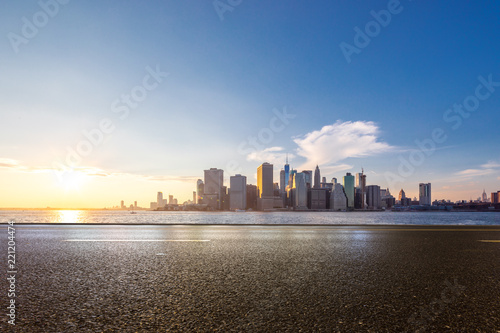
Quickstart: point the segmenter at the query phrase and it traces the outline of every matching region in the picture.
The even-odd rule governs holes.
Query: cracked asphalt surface
[[[194,225],[184,226],[162,225],[53,225],[16,225],[16,326],[8,325],[6,313],[8,284],[4,277],[0,283],[1,309],[0,332],[156,332],[162,331],[213,332],[500,332],[500,242],[500,226],[360,226]],[[0,225],[1,270],[6,273],[7,255],[7,225]]]

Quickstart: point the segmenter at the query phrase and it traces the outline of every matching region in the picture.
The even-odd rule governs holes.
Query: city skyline
[[[406,1],[339,3],[242,2],[226,12],[217,11],[211,2],[149,2],[111,3],[45,0],[31,3],[6,2],[0,23],[2,67],[0,112],[2,127],[0,134],[0,208],[99,208],[116,206],[121,200],[146,206],[158,191],[173,193],[181,203],[191,199],[201,172],[215,166],[224,171],[224,185],[236,174],[247,176],[247,184],[257,184],[256,166],[265,161],[275,165],[273,177],[281,185],[280,170],[286,159],[293,170],[314,170],[319,164],[322,176],[341,179],[348,171],[354,175],[364,168],[369,184],[391,189],[395,196],[403,187],[410,198],[419,197],[419,183],[432,183],[432,197],[454,200],[470,200],[500,189],[500,151],[498,130],[500,99],[500,73],[498,69],[498,8],[493,4],[461,0],[452,4]]]
[[[321,169],[317,164],[314,170],[299,170],[290,165],[287,156],[283,167],[274,168],[273,164],[265,162],[258,166],[253,182],[247,182],[248,177],[242,174],[228,175],[224,175],[224,169],[210,168],[204,171],[205,175],[204,178],[210,180],[207,191],[219,197],[221,196],[220,189],[224,188],[228,191],[227,195],[229,196],[230,185],[234,178],[244,178],[244,185],[256,186],[258,193],[260,193],[259,182],[259,169],[267,165],[271,167],[267,177],[272,184],[277,184],[281,192],[282,189],[282,176],[287,168],[291,182],[286,182],[287,186],[296,186],[293,182],[297,173],[301,174],[305,173],[306,178],[303,180],[309,183],[311,188],[320,188],[323,181],[316,187],[316,181],[320,176]],[[390,190],[399,202],[403,192],[403,197],[420,201],[424,198],[424,204],[428,205],[435,201],[461,202],[474,201],[490,202],[490,194],[494,194],[496,199],[498,194],[496,189],[489,191],[483,189],[481,193],[469,198],[463,198],[456,200],[440,197],[431,199],[430,183],[424,183],[420,182],[413,184],[416,189],[410,187],[406,187],[399,189],[392,189],[366,182],[367,175],[363,172],[354,174],[347,172],[342,177],[320,177],[324,180],[327,178],[332,180],[334,184],[340,184],[344,189],[347,176],[349,184],[354,188],[361,188],[361,179],[363,179],[363,188],[376,186],[380,189]],[[84,209],[118,208],[125,209],[154,209],[159,208],[165,205],[172,205],[174,200],[176,205],[197,203],[201,196],[199,193],[200,187],[200,180],[202,186],[201,193],[206,194],[205,189],[206,182],[199,178],[193,184],[190,197],[186,199],[182,198],[178,200],[176,192],[161,190],[157,191],[157,200],[152,202],[148,199],[138,205],[138,199],[120,200],[121,206],[114,205],[91,207],[76,206],[72,207],[61,207],[48,205],[36,207],[0,207],[0,209],[5,208],[46,208],[51,207],[55,208]],[[354,197],[354,193],[346,193],[347,199],[351,198],[351,203],[347,208],[353,208]],[[168,193],[169,199],[163,199],[163,192]],[[267,189],[267,194],[271,193],[273,189]],[[337,183],[337,179],[341,179],[341,183]],[[159,203],[153,207],[153,203]],[[222,209],[219,205],[217,209]],[[340,176],[336,174],[333,176]]]
[[[230,177],[229,187],[224,182],[223,169],[213,168],[204,171],[204,180],[198,179],[196,183],[196,191],[192,191],[193,199],[180,203],[173,195],[169,195],[169,200],[163,200],[163,192],[158,192],[156,201],[150,202],[149,210],[162,210],[168,206],[185,206],[197,210],[244,210],[254,207],[250,210],[273,210],[277,208],[291,210],[377,210],[396,207],[447,205],[469,203],[498,203],[498,196],[500,191],[491,192],[490,198],[483,188],[482,194],[476,199],[452,201],[445,198],[432,198],[431,183],[418,183],[418,197],[407,196],[403,188],[399,191],[399,195],[387,188],[382,188],[378,185],[367,183],[364,171],[353,176],[349,171],[342,179],[342,184],[338,183],[336,177],[331,177],[331,182],[327,182],[324,176],[319,184],[321,168],[317,165],[312,178],[312,170],[299,170],[291,169],[289,182],[284,181],[285,170],[289,169],[288,158],[285,163],[279,174],[279,182],[275,182],[273,174],[274,165],[264,162],[257,167],[257,185],[249,184],[245,175],[237,174]],[[149,209],[137,205],[137,201],[129,206],[122,200],[120,205],[111,208],[132,209]],[[253,204],[246,199],[255,187],[255,200]],[[322,198],[317,195],[327,189],[328,194]],[[323,206],[319,205],[319,199],[330,203],[323,202]],[[338,209],[343,200],[345,207]],[[202,205],[196,209],[192,205]],[[343,199],[338,194],[342,192]]]

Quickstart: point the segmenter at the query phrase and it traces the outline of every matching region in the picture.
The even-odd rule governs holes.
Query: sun
[[[80,191],[82,187],[86,181],[87,175],[82,172],[72,169],[71,169],[64,172],[59,179],[59,183],[62,188],[67,192]]]

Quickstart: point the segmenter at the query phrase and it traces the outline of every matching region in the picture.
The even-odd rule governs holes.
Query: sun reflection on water
[[[58,215],[56,218],[56,222],[59,223],[81,223],[83,219],[83,212],[79,210],[59,210],[61,211],[57,211]]]

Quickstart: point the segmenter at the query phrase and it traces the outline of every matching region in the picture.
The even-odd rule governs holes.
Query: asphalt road
[[[15,327],[7,323],[8,290],[10,285],[5,277],[0,283],[1,320],[0,331],[33,332],[152,332],[162,331],[281,332],[500,332],[500,227],[378,226],[209,226],[35,225],[16,225]],[[7,226],[3,224],[0,228],[0,250],[2,277],[7,270]]]

